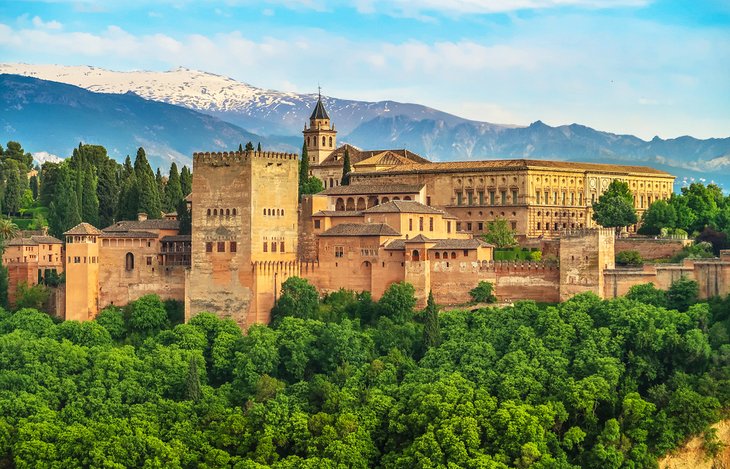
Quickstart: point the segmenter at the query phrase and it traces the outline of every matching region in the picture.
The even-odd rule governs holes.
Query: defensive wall
[[[629,237],[627,238],[618,238],[615,242],[615,253],[627,251],[637,251],[645,261],[670,258],[679,252],[686,246],[691,245],[693,241],[686,239],[674,239]]]

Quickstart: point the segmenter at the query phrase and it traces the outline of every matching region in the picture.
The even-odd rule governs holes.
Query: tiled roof
[[[39,243],[30,237],[18,237],[9,240],[4,244],[7,246],[25,246],[38,245]]]
[[[64,233],[64,235],[99,235],[103,233],[101,231],[90,224],[85,222],[82,222]]]
[[[43,235],[41,236],[32,236],[31,238],[36,241],[40,244],[63,244],[63,242],[57,238],[56,238],[52,236]]]
[[[389,243],[385,248],[385,250],[404,250],[405,248],[405,239],[396,239]]]
[[[191,242],[191,235],[175,235],[173,236],[167,236],[164,237],[159,241],[164,242]]]
[[[366,173],[360,172],[356,175],[369,174],[401,174],[451,172],[474,171],[539,169],[593,172],[651,174],[661,176],[673,177],[670,173],[653,168],[642,166],[619,165],[562,161],[519,159],[503,159],[501,160],[487,160],[440,162],[433,162],[418,164],[403,165],[381,171]]]
[[[418,235],[405,241],[407,243],[417,243],[432,242],[436,242],[432,240],[421,234]]]
[[[351,224],[348,223],[337,225],[322,233],[320,236],[401,236],[398,232],[388,225],[383,223],[355,223]]]
[[[471,239],[430,239],[419,235],[411,240],[401,239],[394,240],[385,247],[386,250],[404,250],[406,243],[421,242],[428,242],[435,243],[429,250],[467,249],[471,250],[480,247],[488,247],[492,245],[480,239],[473,238]],[[421,236],[423,239],[419,240],[417,239]]]
[[[402,184],[388,184],[369,183],[365,184],[357,184],[331,187],[319,193],[322,195],[369,195],[374,194],[378,195],[383,194],[414,194],[419,193],[424,186],[423,184],[418,185]]]
[[[106,231],[100,236],[103,238],[157,238],[157,234],[149,232],[141,231]]]
[[[313,111],[309,119],[325,119],[329,120],[329,117],[320,97],[317,102]]]
[[[410,213],[433,214],[443,215],[443,212],[434,208],[420,203],[416,201],[395,200],[369,208],[362,213]]]
[[[120,221],[103,229],[104,232],[135,231],[158,230],[164,229],[165,230],[175,230],[179,229],[179,220],[159,219],[148,219],[141,221]]]
[[[319,165],[312,165],[312,167],[323,166],[327,166],[342,167],[344,155],[346,148],[349,154],[351,165],[353,166],[365,160],[377,155],[388,152],[403,158],[413,163],[430,163],[430,161],[416,154],[405,149],[377,150],[371,150],[365,151],[353,146],[349,144],[344,144],[331,152]]]
[[[362,211],[336,211],[324,210],[316,212],[312,215],[313,217],[318,216],[341,217],[354,217],[362,215]]]

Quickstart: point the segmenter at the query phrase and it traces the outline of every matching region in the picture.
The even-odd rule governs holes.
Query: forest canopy
[[[236,324],[205,312],[180,325],[180,305],[147,295],[123,309],[107,308],[93,322],[57,322],[38,310],[0,311],[0,466],[33,467],[234,467],[239,468],[288,467],[519,467],[655,467],[656,458],[719,419],[730,398],[730,299],[681,303],[686,312],[667,308],[673,300],[649,287],[636,289],[629,297],[605,301],[585,293],[557,306],[541,306],[525,300],[511,307],[436,313],[434,303],[422,312],[413,310],[412,290],[405,284],[395,284],[380,303],[365,293],[338,291],[313,304],[304,281],[295,281],[283,290],[308,304],[290,313],[280,307],[275,326],[253,325],[245,336]]]

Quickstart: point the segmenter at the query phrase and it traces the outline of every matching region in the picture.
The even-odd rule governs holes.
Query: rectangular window
[[[592,194],[591,197],[591,203],[594,204],[595,202],[595,194]]]
[[[152,257],[148,256],[146,258],[146,264],[147,266],[151,266],[152,264]],[[93,257],[92,259],[92,264],[93,262]]]
[[[335,246],[334,251],[336,259],[337,258],[343,258],[344,256],[344,247],[342,246]]]
[[[462,205],[463,201],[462,200],[463,195],[462,192],[458,192],[456,193],[457,201],[457,205]]]
[[[540,230],[541,228],[541,223],[539,222],[538,221],[536,226],[537,230]]]
[[[471,232],[472,230],[472,224],[471,222],[467,222],[467,231]]]
[[[484,205],[484,193],[483,191],[479,191],[478,194],[479,205]]]
[[[461,222],[456,222],[456,232],[461,231]]]
[[[237,242],[231,241],[230,244],[230,252],[233,253],[237,252]]]
[[[562,192],[562,200],[561,198],[562,202],[561,201],[562,205],[565,205],[566,203],[566,192]]]
[[[451,233],[451,221],[447,221],[447,233]]]
[[[546,190],[544,193],[544,204],[549,204],[549,194]]]
[[[501,204],[503,205],[507,205],[507,192],[505,191],[501,191]]]
[[[314,228],[316,229],[320,229],[320,222],[322,221],[318,220],[315,220],[314,223]]]
[[[516,230],[517,226],[517,222],[513,221],[511,223],[511,228],[512,230]]]
[[[477,227],[478,231],[481,232],[484,230],[483,222],[478,222]]]
[[[473,205],[473,192],[469,191],[468,193],[467,191],[467,197],[468,205]]]
[[[541,203],[541,193],[542,192],[538,191],[536,193],[536,203],[539,204]]]
[[[206,242],[206,252],[209,253],[213,252],[213,243],[211,242]]]
[[[434,231],[434,221],[433,217],[430,217],[429,220],[429,231]]]
[[[285,244],[282,240],[282,242],[280,242],[280,252],[283,253],[285,252]]]
[[[468,257],[469,253],[468,250],[463,250],[463,253],[464,257]]]
[[[575,205],[575,193],[571,192],[570,197],[570,205]]]
[[[579,193],[579,205],[583,206],[583,194],[581,193]]]
[[[558,203],[558,193],[559,192],[555,191],[553,193],[553,205],[557,205]]]
[[[218,242],[217,245],[217,252],[225,252],[225,242]]]
[[[489,193],[490,201],[490,205],[495,205],[495,193],[494,191],[490,191]]]
[[[424,221],[423,217],[419,217],[419,231],[421,231],[421,233],[424,229]]]
[[[263,252],[268,252],[268,242],[265,241],[263,244]]]
[[[515,206],[518,202],[518,191],[516,190],[512,190],[512,202]]]
[[[413,221],[410,217],[409,219],[409,231],[412,231],[413,229]]]
[[[277,252],[277,243],[274,241],[272,241],[271,244],[271,252]]]

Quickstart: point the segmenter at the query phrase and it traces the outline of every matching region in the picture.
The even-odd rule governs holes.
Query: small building
[[[2,263],[8,270],[8,297],[10,304],[14,304],[18,286],[22,281],[30,286],[45,282],[50,279],[58,276],[64,271],[63,254],[63,245],[62,241],[54,237],[43,234],[21,234],[21,236],[11,239],[5,243],[5,250],[2,257]]]

